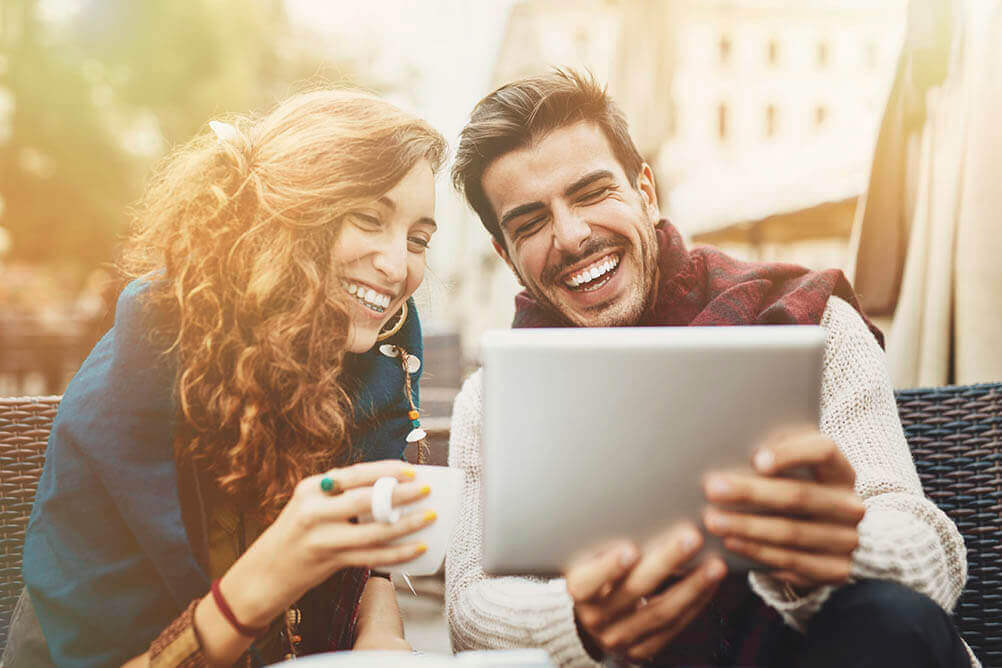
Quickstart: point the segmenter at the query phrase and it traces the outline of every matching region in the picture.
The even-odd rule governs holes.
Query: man
[[[705,477],[706,513],[687,525],[666,527],[664,534],[644,546],[625,542],[606,547],[571,567],[562,579],[487,578],[480,565],[480,436],[482,413],[480,373],[470,378],[455,402],[449,464],[467,469],[467,483],[460,526],[446,561],[446,603],[454,649],[539,646],[561,665],[589,665],[603,658],[693,664],[944,666],[969,665],[968,653],[946,613],[960,596],[966,577],[965,547],[955,525],[924,496],[903,435],[877,332],[857,311],[855,297],[840,271],[814,273],[794,266],[744,264],[711,249],[686,250],[677,231],[660,216],[652,171],[637,152],[622,114],[595,81],[570,71],[504,85],[479,103],[462,133],[452,177],[493,237],[493,246],[526,289],[516,299],[515,326],[733,325],[771,323],[821,323],[828,335],[824,370],[821,431],[786,433],[761,446],[753,460],[753,473],[715,472]],[[677,573],[702,544],[706,530],[723,537],[726,547],[763,565],[748,576],[728,576],[722,559],[711,559],[683,576]],[[812,480],[794,480],[781,474],[805,466],[813,472]],[[740,513],[723,509],[733,504],[756,509]]]

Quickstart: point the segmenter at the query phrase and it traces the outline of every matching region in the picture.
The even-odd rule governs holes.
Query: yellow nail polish
[[[415,469],[408,467],[405,468],[400,471],[400,476],[410,479],[414,479],[416,475]]]
[[[421,494],[426,496],[426,495],[430,494],[431,489],[429,485],[424,485],[420,490]]]
[[[424,518],[426,522],[434,521],[437,517],[437,512],[430,510],[425,512]]]
[[[417,551],[420,555],[421,554],[425,553],[427,550],[427,545],[423,543],[419,545],[418,544]]]

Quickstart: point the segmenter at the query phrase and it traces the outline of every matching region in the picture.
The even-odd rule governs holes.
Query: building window
[[[824,68],[828,66],[830,58],[829,47],[828,42],[821,42],[817,44],[816,55],[817,66],[820,68]]]
[[[777,39],[771,39],[768,44],[767,51],[767,62],[769,66],[777,66],[779,61],[779,45]]]
[[[778,114],[775,105],[769,104],[765,111],[765,135],[768,139],[776,135],[778,127]]]
[[[727,35],[722,35],[719,41],[719,56],[721,65],[725,65],[729,63],[732,53],[732,43],[730,37]]]
[[[728,140],[729,128],[729,111],[726,103],[720,103],[717,110],[718,120],[718,134],[719,138],[722,142]]]
[[[814,110],[814,126],[816,130],[822,129],[826,123],[829,115],[827,107],[824,105],[817,105]]]

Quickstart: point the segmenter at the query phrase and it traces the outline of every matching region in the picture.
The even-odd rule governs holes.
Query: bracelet
[[[220,589],[220,579],[215,579],[211,585],[211,592],[215,603],[220,612],[237,632],[242,635],[247,637],[256,638],[262,635],[268,630],[269,626],[259,627],[252,627],[241,624],[226,601]]]

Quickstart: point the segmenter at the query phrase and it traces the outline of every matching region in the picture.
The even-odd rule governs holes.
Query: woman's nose
[[[394,238],[386,241],[376,252],[373,262],[376,269],[385,277],[388,282],[395,284],[401,283],[406,279],[407,271],[407,240]]]

